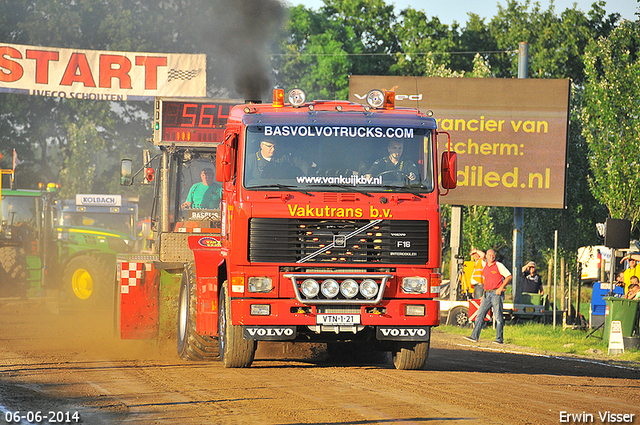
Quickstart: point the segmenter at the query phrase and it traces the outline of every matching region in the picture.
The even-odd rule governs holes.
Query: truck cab
[[[185,102],[173,109],[173,101],[157,105],[159,125],[153,141],[161,148],[161,177],[156,189],[160,214],[158,259],[145,266],[133,261],[121,263],[121,307],[139,317],[135,296],[146,296],[138,281],[160,288],[150,296],[163,301],[163,279],[150,277],[169,270],[180,277],[177,318],[178,352],[183,359],[207,359],[217,350],[225,367],[247,367],[252,363],[257,341],[321,342],[338,351],[354,346],[359,351],[391,351],[397,369],[420,369],[427,361],[432,327],[441,323],[438,296],[440,287],[441,239],[435,118],[417,109],[395,108],[392,94],[376,91],[370,94],[371,105],[337,101],[306,101],[301,90],[293,90],[285,104],[283,91],[275,91],[272,104],[247,103],[230,108],[220,132],[214,133],[211,118],[218,109],[195,102]],[[186,176],[198,175],[198,159],[207,167],[215,166],[216,179],[221,187],[220,208],[182,210],[187,192]],[[446,190],[455,187],[455,154],[446,151],[440,176]],[[128,318],[122,317],[123,333],[140,334]],[[157,315],[159,323],[164,314],[159,310],[146,316]],[[130,178],[125,166],[122,174]]]

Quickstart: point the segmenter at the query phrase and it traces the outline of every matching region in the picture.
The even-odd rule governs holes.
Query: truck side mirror
[[[231,180],[231,171],[232,167],[231,160],[231,147],[226,144],[222,143],[217,146],[216,153],[216,180],[220,182],[226,182]]]
[[[443,188],[448,189],[455,189],[457,186],[457,154],[452,151],[446,151],[442,153],[441,172],[441,180]]]
[[[133,181],[132,176],[132,161],[129,159],[121,159],[121,179],[120,184],[123,186],[128,186],[132,185]]]

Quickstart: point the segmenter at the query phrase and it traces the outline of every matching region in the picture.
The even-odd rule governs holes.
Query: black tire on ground
[[[418,370],[423,368],[427,362],[430,346],[430,338],[429,341],[423,342],[398,342],[392,354],[393,362],[396,369],[401,370]]]
[[[183,273],[180,290],[178,307],[177,340],[177,350],[180,357],[184,360],[197,361],[218,359],[218,343],[216,339],[210,336],[202,335],[198,334],[196,328],[197,300],[197,287],[195,277],[195,268],[193,264],[189,264]]]
[[[22,248],[13,246],[0,247],[0,296],[19,297],[25,297],[28,289],[28,281],[27,276],[28,270],[25,253]]]
[[[448,325],[452,325],[461,327],[465,327],[469,326],[469,321],[468,308],[461,306],[455,306],[451,311],[448,316]]]
[[[230,298],[226,290],[227,282],[225,281],[220,290],[220,296],[218,316],[219,345],[220,359],[224,367],[231,368],[243,368],[250,367],[254,359],[256,348],[256,341],[252,340],[245,340],[243,337],[243,329],[240,325],[231,325]]]
[[[78,307],[93,307],[97,306],[112,307],[115,288],[116,286],[115,265],[115,259],[112,260],[107,257],[100,257],[84,255],[70,260],[64,269],[63,278],[63,288],[67,295],[70,303]]]

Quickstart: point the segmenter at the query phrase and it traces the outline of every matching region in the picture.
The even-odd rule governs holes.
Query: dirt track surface
[[[473,346],[459,337],[434,332],[428,366],[422,371],[396,371],[390,364],[370,365],[337,364],[324,361],[318,352],[304,345],[262,344],[252,367],[248,369],[224,369],[219,362],[184,362],[177,357],[173,346],[137,341],[122,341],[112,336],[113,320],[94,311],[83,314],[64,310],[44,300],[32,301],[0,300],[0,424],[5,423],[8,412],[44,412],[45,418],[38,423],[48,424],[47,412],[78,412],[82,424],[134,423],[141,424],[385,424],[398,422],[416,424],[561,424],[561,412],[593,414],[593,423],[600,423],[599,412],[634,414],[633,423],[640,424],[640,370],[597,362],[517,353],[518,347],[493,345],[487,341]]]

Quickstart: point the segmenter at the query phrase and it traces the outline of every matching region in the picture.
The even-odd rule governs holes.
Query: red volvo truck
[[[153,158],[145,154],[144,175],[156,182],[154,255],[121,257],[119,263],[121,334],[123,338],[168,338],[177,321],[177,348],[181,358],[199,360],[219,357],[225,367],[248,367],[253,362],[257,341],[326,342],[328,349],[391,352],[396,369],[420,369],[427,361],[432,327],[440,325],[439,295],[441,279],[440,185],[446,192],[456,186],[456,156],[449,148],[442,155],[442,165],[438,171],[436,120],[417,109],[394,107],[394,92],[370,91],[365,105],[342,101],[307,101],[302,90],[291,90],[286,103],[283,89],[276,89],[271,104],[251,103],[236,105],[208,100],[156,99],[154,143],[162,152]],[[208,182],[215,200],[186,202],[192,184],[200,182],[214,168],[217,182]],[[131,161],[123,160],[123,184],[132,183]]]

